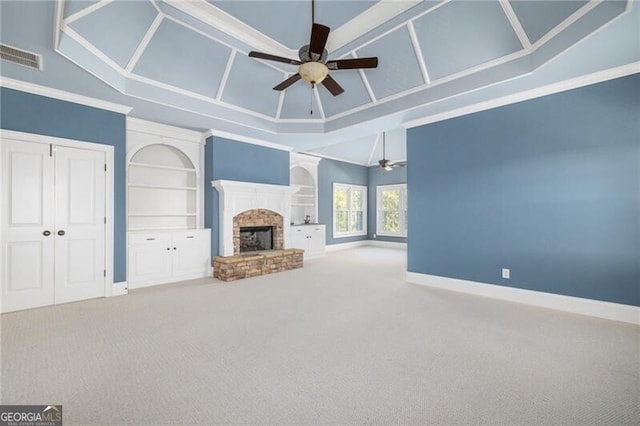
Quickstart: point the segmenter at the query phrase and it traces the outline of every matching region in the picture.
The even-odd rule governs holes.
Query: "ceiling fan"
[[[405,167],[406,165],[406,161],[396,162],[386,159],[385,148],[385,132],[383,132],[383,157],[382,159],[378,161],[380,167],[386,171],[390,171],[394,168],[399,167]]]
[[[376,68],[378,64],[378,57],[373,57],[337,60],[327,61],[328,53],[325,47],[330,31],[329,27],[314,22],[314,1],[312,0],[312,30],[309,44],[301,47],[298,52],[299,60],[282,57],[265,53],[253,51],[249,52],[249,57],[285,63],[298,66],[298,72],[272,88],[278,91],[282,91],[301,79],[311,84],[312,87],[320,83],[325,86],[332,95],[337,96],[345,91],[329,74],[329,70],[340,70],[355,69]]]

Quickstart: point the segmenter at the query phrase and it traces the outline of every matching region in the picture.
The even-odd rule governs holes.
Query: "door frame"
[[[113,296],[113,264],[114,232],[114,146],[50,136],[3,129],[0,129],[0,141],[3,139],[10,139],[27,142],[58,145],[72,148],[90,150],[104,152],[106,165],[107,165],[105,187],[105,214],[107,222],[105,228],[105,266],[106,272],[104,293],[106,298]],[[0,243],[0,256],[4,255],[2,245]],[[3,209],[0,209],[0,224],[2,220]],[[2,179],[2,175],[0,172],[0,189],[3,184]],[[0,278],[2,275],[2,262],[0,262]],[[1,152],[0,150],[0,166],[2,163]]]

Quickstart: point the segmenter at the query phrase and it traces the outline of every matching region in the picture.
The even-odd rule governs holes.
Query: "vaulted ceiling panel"
[[[326,146],[320,148],[308,150],[308,152],[334,158],[340,158],[347,161],[362,164],[368,164],[371,158],[371,163],[378,162],[375,154],[374,147],[376,147],[377,134],[371,134],[359,138]],[[381,141],[378,145],[381,145]]]
[[[81,34],[86,39],[119,65],[125,68],[151,24],[157,15],[157,10],[148,2],[142,2],[114,1],[85,16],[71,23],[70,27]]]
[[[66,0],[64,3],[64,17],[66,18],[96,3],[100,0]]]
[[[298,82],[284,91],[284,96],[282,108],[280,116],[281,119],[321,119],[320,109],[317,102],[317,97],[315,91],[322,88],[312,89],[310,85],[303,82]]]
[[[576,0],[562,1],[555,0],[553,1],[511,1],[510,3],[524,30],[531,43],[534,43],[567,18],[587,3],[589,1],[580,1]]]
[[[191,91],[209,97],[215,97],[230,54],[231,49],[165,18],[157,30],[133,71],[136,74],[164,83]]]
[[[378,68],[366,70],[365,74],[377,100],[422,84],[424,81],[407,26],[403,26],[357,51],[358,57],[379,56]]]
[[[498,2],[476,1],[464,1],[462,2],[451,2],[415,20],[414,25],[431,80],[438,79],[472,67],[504,56],[517,51],[523,48],[505,14]]]
[[[284,74],[258,61],[248,57],[243,54],[238,53],[235,58],[222,94],[222,100],[231,104],[246,108],[250,110],[274,117],[278,105],[280,92],[271,89],[276,85],[286,78]]]
[[[308,43],[310,35],[311,19],[311,10],[310,3],[299,1],[220,1],[208,0],[210,3],[287,47],[296,50],[301,46]]]
[[[213,5],[289,48],[296,50],[309,42],[312,21],[311,10],[311,1],[255,1],[207,0]],[[333,29],[337,28],[375,4],[377,0],[342,1],[328,0],[317,0],[316,4],[315,21]]]
[[[328,117],[351,109],[367,103],[371,101],[371,99],[364,84],[359,72],[356,70],[336,70],[330,72],[331,77],[339,83],[346,91],[338,96],[332,96],[325,87],[319,87],[319,91],[321,100],[325,114]]]

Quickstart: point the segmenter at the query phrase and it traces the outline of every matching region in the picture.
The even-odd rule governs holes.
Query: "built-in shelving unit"
[[[127,282],[133,288],[208,276],[211,270],[210,245],[210,229],[203,229],[203,181],[201,171],[203,167],[203,142],[201,133],[136,119],[127,118],[127,219],[128,239]]]
[[[317,169],[320,158],[297,153],[292,153],[290,157],[290,184],[300,189],[292,196],[292,213],[291,218],[293,223],[298,224],[303,223],[306,216],[309,216],[312,222],[317,222]]]
[[[133,155],[129,164],[128,182],[129,230],[168,229],[192,229],[197,227],[197,170],[191,160],[180,150],[172,146],[161,144],[151,144],[143,147]]]

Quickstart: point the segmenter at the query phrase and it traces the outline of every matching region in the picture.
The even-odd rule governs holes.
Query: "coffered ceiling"
[[[25,48],[13,32],[16,25],[4,19],[6,15],[51,10],[52,44],[55,54],[109,87],[121,102],[135,107],[131,115],[148,119],[172,117],[184,126],[217,130],[221,133],[292,146],[296,149],[367,164],[375,163],[380,153],[380,131],[397,128],[409,121],[494,98],[502,87],[509,94],[519,90],[511,83],[520,81],[520,91],[532,87],[531,79],[553,83],[565,80],[562,65],[574,68],[574,76],[619,65],[638,53],[628,40],[614,38],[633,34],[634,1],[525,1],[521,0],[431,1],[354,1],[316,0],[315,21],[331,27],[327,48],[330,59],[378,56],[378,69],[330,71],[332,76],[346,91],[335,98],[322,86],[315,88],[301,81],[281,93],[271,88],[298,71],[296,66],[248,58],[247,53],[254,50],[297,59],[297,50],[310,42],[311,1],[119,0],[62,0],[54,2],[2,2],[3,43]],[[620,33],[601,36],[596,54],[604,57],[585,58],[584,43],[617,21],[622,21]],[[397,159],[403,159],[401,132],[391,132],[390,149]],[[626,59],[605,56],[620,50]],[[41,3],[28,6],[9,3]]]

